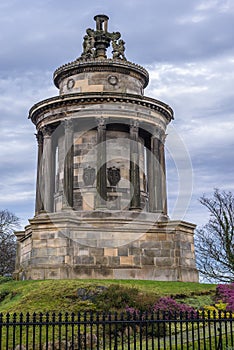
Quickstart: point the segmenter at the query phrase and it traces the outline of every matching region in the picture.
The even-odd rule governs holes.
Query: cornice
[[[63,95],[50,98],[42,101],[36,104],[30,109],[28,118],[31,119],[34,124],[37,124],[37,117],[43,113],[50,111],[57,108],[74,105],[85,105],[107,103],[125,103],[134,104],[146,107],[156,111],[162,115],[170,122],[173,118],[173,110],[166,104],[160,101],[147,97],[139,95],[115,93],[101,92],[103,93],[80,93]]]
[[[149,75],[146,69],[139,65],[131,62],[119,59],[104,59],[100,60],[96,59],[84,60],[78,59],[70,63],[65,64],[58,68],[54,73],[54,83],[57,88],[59,88],[59,85],[62,80],[72,75],[79,74],[85,72],[100,72],[104,71],[111,72],[117,72],[129,75],[131,71],[138,75],[142,79],[144,89],[148,85],[149,79]]]

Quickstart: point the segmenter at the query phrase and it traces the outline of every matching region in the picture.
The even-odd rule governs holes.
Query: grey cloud
[[[110,17],[110,30],[118,30],[122,32],[127,48],[127,57],[140,63],[151,63],[155,61],[182,61],[190,59],[201,59],[230,49],[230,42],[233,38],[232,24],[233,20],[233,12],[220,13],[218,6],[211,11],[207,11],[205,20],[198,22],[193,22],[192,17],[200,14],[197,8],[197,1],[186,1],[162,0],[156,2],[152,0],[145,1],[142,7],[142,1],[115,1],[111,3],[107,1],[102,1],[98,4],[93,0],[89,4],[89,10],[85,1],[69,1],[69,5],[62,1],[39,1],[35,3],[26,0],[19,2],[10,2],[7,7],[2,6],[2,20],[0,24],[0,30],[4,34],[0,41],[1,46],[0,65],[9,70],[17,66],[24,70],[31,68],[55,69],[59,65],[74,59],[80,55],[82,47],[82,39],[86,28],[94,26],[93,16],[98,12],[106,12]],[[181,21],[181,19],[191,17],[188,21]]]

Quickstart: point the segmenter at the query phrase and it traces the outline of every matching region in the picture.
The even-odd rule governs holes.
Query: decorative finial
[[[97,15],[93,18],[96,22],[96,30],[88,28],[86,31],[87,34],[84,36],[83,47],[83,51],[81,56],[79,59],[83,60],[94,59],[103,59],[107,58],[106,53],[107,48],[111,45],[109,44],[112,43],[112,49],[113,59],[121,59],[126,60],[124,52],[125,50],[125,43],[123,40],[119,40],[122,35],[118,32],[111,32],[113,33],[108,32],[108,23],[109,17],[103,14]]]
[[[103,14],[101,15],[96,15],[94,18],[94,19],[96,22],[96,31],[102,31],[107,32],[108,28],[108,23],[109,17],[107,15],[103,15]]]

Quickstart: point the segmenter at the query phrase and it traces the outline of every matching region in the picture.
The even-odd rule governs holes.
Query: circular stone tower
[[[34,279],[57,278],[104,278],[197,281],[198,277],[195,265],[193,238],[194,225],[180,221],[170,221],[167,214],[166,178],[164,144],[167,124],[173,119],[173,110],[163,102],[144,96],[144,90],[149,80],[148,72],[142,67],[126,60],[125,53],[125,44],[120,33],[108,31],[108,16],[99,14],[93,18],[96,22],[96,29],[87,29],[84,37],[82,54],[78,59],[57,69],[54,74],[54,82],[59,91],[59,96],[47,99],[34,105],[29,112],[29,117],[37,128],[38,155],[36,201],[35,215],[23,232],[16,232],[18,247],[15,275],[19,278]],[[107,58],[107,52],[110,45],[112,57]]]

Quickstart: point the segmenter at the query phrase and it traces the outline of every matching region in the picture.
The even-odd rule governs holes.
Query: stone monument
[[[38,154],[35,215],[23,232],[16,232],[18,246],[15,276],[20,279],[61,279],[84,278],[117,279],[140,279],[174,281],[199,281],[195,263],[193,236],[195,225],[181,221],[170,221],[167,212],[167,200],[164,144],[166,127],[173,118],[173,111],[168,105],[160,101],[144,96],[144,90],[149,80],[148,72],[142,67],[127,60],[125,56],[125,44],[120,33],[108,31],[108,15],[98,15],[94,17],[96,29],[87,29],[83,42],[83,52],[79,58],[57,69],[54,74],[54,82],[59,91],[59,96],[50,98],[38,103],[31,108],[29,115],[37,130]],[[108,48],[112,57],[107,58]]]

